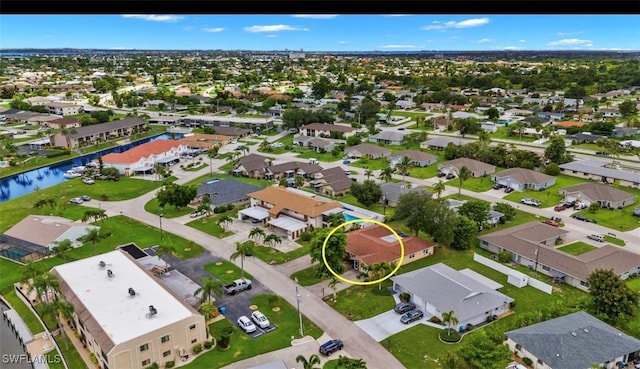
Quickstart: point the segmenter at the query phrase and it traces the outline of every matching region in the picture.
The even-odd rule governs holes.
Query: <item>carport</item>
[[[267,222],[274,227],[285,230],[289,239],[294,240],[299,237],[301,232],[307,228],[307,224],[293,218],[286,216],[282,215],[278,217]]]
[[[263,222],[263,221],[269,217],[269,212],[265,209],[260,207],[254,206],[255,207],[250,207],[239,211],[239,220],[245,220],[249,218]]]

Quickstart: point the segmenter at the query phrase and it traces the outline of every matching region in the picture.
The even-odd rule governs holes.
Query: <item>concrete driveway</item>
[[[392,310],[391,310],[368,319],[356,321],[354,323],[367,333],[376,341],[380,342],[392,335],[402,331],[417,324],[424,320],[424,317],[422,320],[408,324],[404,324],[400,322],[401,315]]]

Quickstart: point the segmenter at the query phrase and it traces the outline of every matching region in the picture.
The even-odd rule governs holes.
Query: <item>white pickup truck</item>
[[[224,293],[230,295],[234,295],[238,292],[240,292],[246,290],[250,290],[252,287],[252,281],[248,279],[238,279],[229,284],[224,286],[223,289]]]

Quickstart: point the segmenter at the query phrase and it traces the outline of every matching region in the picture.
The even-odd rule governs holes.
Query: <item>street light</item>
[[[386,220],[386,216],[387,200],[387,196],[386,198],[387,193],[386,192],[383,195],[383,199],[384,213],[383,213]]]
[[[160,240],[163,240],[163,236],[162,223],[163,213],[161,213],[160,215],[159,213],[159,217],[160,233]]]
[[[298,286],[296,286],[296,291],[297,307],[299,319],[299,332],[300,338],[302,338],[304,334],[303,332],[302,317],[300,310],[301,295],[300,294],[298,288]]]
[[[540,243],[539,245],[538,243],[537,248],[534,253],[536,257],[534,271],[536,274],[537,276],[537,269],[539,257]]]

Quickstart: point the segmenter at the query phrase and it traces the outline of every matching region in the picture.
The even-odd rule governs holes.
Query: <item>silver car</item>
[[[415,321],[422,319],[424,315],[422,311],[418,310],[412,310],[408,312],[401,316],[401,319],[400,319],[403,324],[408,324]]]
[[[239,317],[237,321],[238,326],[244,331],[247,333],[251,333],[255,332],[257,328],[254,324],[248,317],[243,315],[243,316]]]

